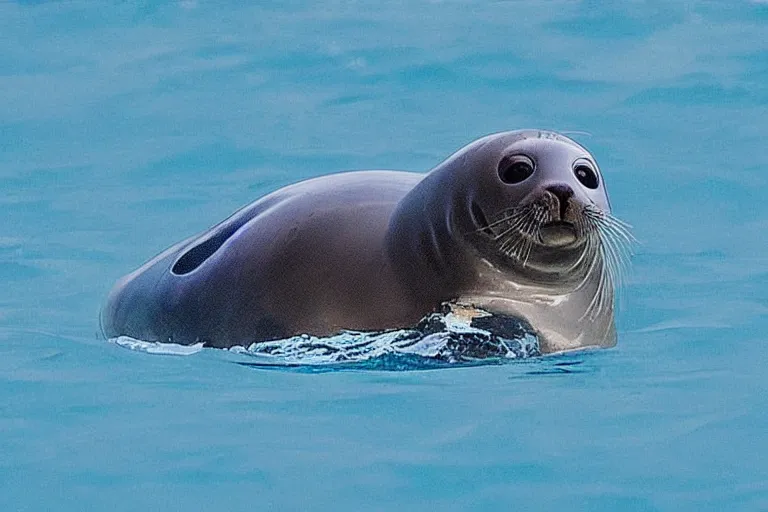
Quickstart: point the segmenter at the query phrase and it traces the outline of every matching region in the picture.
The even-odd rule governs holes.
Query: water
[[[572,510],[768,510],[768,370],[768,279],[765,135],[768,131],[768,3],[737,0],[730,2],[507,2],[274,2],[252,7],[189,1],[170,3],[0,2],[0,366],[0,509],[5,510]],[[419,371],[278,371],[239,364],[243,355],[209,349],[185,356],[147,354],[100,340],[96,315],[114,280],[177,240],[204,229],[253,199],[292,181],[344,169],[387,168],[425,171],[462,145],[486,133],[524,127],[575,130],[602,164],[616,215],[634,225],[640,245],[618,317],[620,343],[615,349],[520,361],[512,364]]]

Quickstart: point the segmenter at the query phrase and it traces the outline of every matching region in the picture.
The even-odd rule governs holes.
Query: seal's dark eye
[[[499,178],[505,183],[510,184],[516,184],[522,182],[533,174],[534,170],[534,165],[531,159],[524,155],[511,155],[503,158],[499,164],[498,169]]]
[[[597,189],[599,182],[596,171],[590,166],[583,163],[579,163],[574,168],[574,174],[581,183],[581,184],[590,189]]]

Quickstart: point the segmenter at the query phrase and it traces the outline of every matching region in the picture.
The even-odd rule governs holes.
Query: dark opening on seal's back
[[[195,270],[201,265],[221,247],[235,232],[240,227],[239,223],[224,229],[211,237],[187,250],[176,262],[172,267],[171,272],[176,275],[182,275],[187,274]]]

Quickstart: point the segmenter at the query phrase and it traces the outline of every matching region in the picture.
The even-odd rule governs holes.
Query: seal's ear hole
[[[588,165],[582,163],[575,166],[573,172],[581,184],[590,189],[598,189],[599,181],[596,171]]]
[[[190,273],[199,267],[223,245],[235,232],[239,226],[236,225],[221,231],[187,250],[176,262],[172,267],[171,272],[176,275],[182,275]]]
[[[534,163],[530,158],[524,155],[519,154],[517,155],[510,155],[503,157],[498,166],[498,174],[501,181],[507,184],[516,184],[525,180],[533,174],[534,170]]]

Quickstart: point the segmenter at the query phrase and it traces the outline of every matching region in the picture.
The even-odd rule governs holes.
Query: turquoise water
[[[456,2],[266,2],[254,7],[190,1],[163,5],[152,3],[42,2],[0,3],[0,430],[0,510],[768,510],[768,268],[767,239],[768,2]],[[618,317],[619,343],[615,349],[491,366],[412,372],[343,371],[320,373],[268,370],[239,365],[236,354],[208,349],[188,356],[153,355],[107,343],[99,337],[98,310],[112,282],[167,246],[224,218],[239,207],[293,180],[347,169],[384,168],[426,171],[453,151],[483,134],[525,127],[570,131],[599,158],[617,215],[633,225],[639,245]]]

